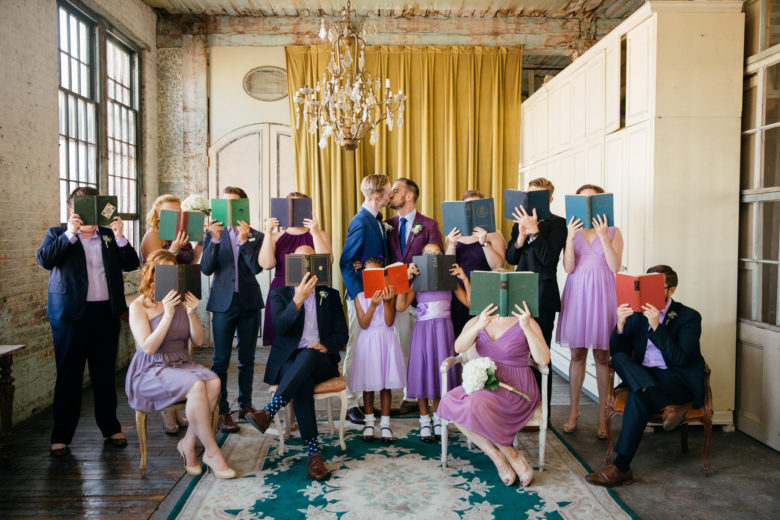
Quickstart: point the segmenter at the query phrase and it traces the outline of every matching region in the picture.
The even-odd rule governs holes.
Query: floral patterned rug
[[[321,435],[325,460],[331,475],[327,481],[319,482],[306,478],[307,458],[301,439],[294,437],[287,442],[284,456],[278,455],[278,438],[261,434],[243,423],[239,434],[224,435],[219,441],[230,464],[240,474],[236,480],[220,481],[209,473],[193,479],[170,514],[170,519],[309,519],[324,520],[437,519],[468,520],[529,518],[534,519],[637,518],[610,490],[588,485],[582,478],[588,471],[553,431],[548,431],[545,470],[537,473],[530,488],[506,487],[499,479],[491,460],[476,448],[470,451],[462,434],[450,429],[449,466],[440,468],[440,443],[424,444],[418,438],[418,419],[394,419],[392,423],[395,439],[392,444],[364,443],[360,437],[361,429],[348,423],[346,452],[340,452],[337,436]],[[521,449],[532,464],[538,464],[538,433],[523,433]]]

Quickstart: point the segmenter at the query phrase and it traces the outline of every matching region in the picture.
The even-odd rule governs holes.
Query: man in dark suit
[[[551,342],[556,313],[561,310],[560,294],[557,282],[557,266],[567,237],[567,228],[565,219],[551,214],[551,218],[539,222],[535,211],[530,215],[522,208],[513,208],[513,215],[515,219],[509,244],[505,256],[508,263],[517,266],[515,271],[531,271],[539,274],[539,316],[535,318],[540,327],[549,349]],[[550,202],[553,201],[554,185],[546,178],[537,178],[529,181],[528,191],[549,190]],[[552,387],[552,377],[548,377],[548,418],[550,411],[550,399]],[[534,374],[541,390],[541,373],[534,369]]]
[[[307,273],[298,287],[278,287],[269,294],[270,315],[274,321],[275,335],[267,363],[264,381],[270,385],[279,385],[271,402],[262,409],[247,414],[247,420],[262,433],[267,429],[274,415],[292,400],[301,435],[306,445],[309,457],[308,477],[321,480],[328,476],[319,447],[313,393],[316,384],[338,376],[339,351],[349,339],[339,291],[328,287],[316,287],[317,277]],[[297,248],[295,254],[313,254],[315,250],[307,245]]]
[[[612,487],[634,480],[629,465],[637,449],[650,415],[663,410],[663,426],[665,430],[674,430],[685,418],[685,408],[680,404],[692,402],[694,407],[700,407],[703,401],[704,361],[700,351],[701,317],[698,312],[671,299],[678,282],[677,275],[670,266],[658,265],[648,269],[647,273],[663,273],[665,278],[665,307],[659,310],[649,303],[642,306],[643,313],[634,313],[626,303],[618,307],[616,327],[610,339],[611,364],[623,382],[630,390],[625,405],[621,432],[615,448],[616,456],[614,462],[599,472],[587,475],[586,480],[592,484]]]
[[[259,254],[264,237],[263,233],[251,228],[247,222],[239,221],[239,227],[223,228],[222,223],[211,220],[204,240],[201,267],[203,273],[208,276],[214,275],[206,309],[212,313],[212,326],[214,337],[214,352],[212,369],[221,379],[218,427],[224,432],[236,432],[241,430],[231,417],[227,394],[227,371],[230,360],[234,335],[237,331],[239,406],[239,418],[244,418],[247,412],[256,410],[252,407],[252,394],[255,352],[261,319],[261,311],[264,307],[261,291],[256,277],[262,270],[259,261]],[[229,186],[223,190],[223,199],[248,198],[243,189]]]
[[[37,264],[50,271],[48,290],[47,315],[51,323],[57,372],[53,405],[54,423],[50,452],[52,456],[63,456],[70,452],[69,447],[80,416],[84,366],[87,362],[93,387],[96,421],[107,443],[123,448],[127,443],[116,415],[117,402],[114,378],[121,315],[127,311],[122,271],[131,271],[139,268],[139,260],[136,252],[123,234],[123,222],[117,215],[108,229],[94,225],[84,226],[80,216],[73,212],[73,201],[76,196],[98,196],[97,188],[79,187],[72,192],[67,200],[70,216],[66,226],[49,228],[36,254]]]

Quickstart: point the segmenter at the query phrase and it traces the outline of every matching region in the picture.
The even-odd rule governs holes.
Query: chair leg
[[[547,431],[546,424],[543,424],[539,430],[539,473],[543,472],[544,468],[545,459],[546,439],[546,435]]]
[[[329,425],[330,429],[330,435],[332,436],[335,432],[332,415],[332,406],[331,399],[329,396],[327,399],[326,397],[327,412]]]
[[[136,428],[139,441],[140,463],[139,470],[143,478],[144,477],[147,464],[146,428],[146,423],[147,413],[136,410],[135,418],[136,424]]]
[[[617,414],[617,412],[613,410],[608,410],[607,415],[607,451],[605,457],[605,463],[609,466],[613,448],[613,444],[612,425],[613,419]]]
[[[681,447],[682,453],[686,453],[689,451],[688,442],[688,425],[684,423],[681,427]]]
[[[278,412],[274,417],[275,426],[279,435],[279,454],[284,456],[285,450],[285,430],[283,429],[281,421]]]
[[[711,471],[709,461],[709,451],[711,434],[712,428],[712,423],[710,418],[703,420],[704,434],[704,442],[702,450],[702,459],[705,476],[710,477],[711,475]]]
[[[293,420],[294,409],[291,402],[285,406],[284,411],[284,425],[283,432],[285,440],[289,440],[291,438],[292,432],[293,423],[294,419]]]
[[[347,397],[346,390],[342,390],[339,395],[341,403],[340,415],[339,418],[339,440],[340,446],[342,451],[346,451],[346,445],[344,439],[344,427],[346,419],[347,409]]]
[[[219,405],[217,404],[212,412],[211,423],[212,430],[214,434],[216,438],[219,415]]]
[[[448,440],[448,421],[441,417],[441,466],[446,468],[448,455],[447,456]]]

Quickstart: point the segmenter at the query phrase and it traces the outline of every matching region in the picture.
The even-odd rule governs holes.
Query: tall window
[[[138,246],[140,226],[139,215],[138,132],[139,103],[138,94],[138,54],[116,34],[106,28],[107,24],[83,10],[63,1],[58,6],[59,28],[59,108],[60,216],[62,223],[67,220],[67,196],[77,186],[94,186],[102,193],[118,196],[118,212],[125,222],[125,234],[134,246]]]

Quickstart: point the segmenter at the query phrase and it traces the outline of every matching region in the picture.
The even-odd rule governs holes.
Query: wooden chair
[[[147,424],[147,413],[137,410],[135,412],[135,420],[139,443],[140,462],[139,469],[142,476],[145,476],[147,461],[147,446],[146,442]],[[164,408],[161,412],[174,412],[185,409],[186,405],[186,400],[184,400]],[[218,403],[212,413],[212,430],[216,433],[219,414]],[[191,358],[193,353],[193,348],[189,343],[188,348]]]
[[[342,452],[346,450],[346,445],[344,439],[344,425],[346,420],[347,406],[346,379],[342,376],[338,376],[322,382],[314,386],[314,401],[326,400],[329,426],[331,436],[335,431],[333,419],[331,398],[339,398],[341,402],[341,408],[339,418],[339,441]],[[285,419],[283,425],[281,421],[278,413],[274,416],[275,431],[269,429],[267,433],[275,433],[279,435],[279,452],[282,456],[285,451],[285,440],[290,438],[291,434],[292,414],[291,402],[285,408]],[[268,388],[272,399],[279,385],[273,385]]]
[[[539,462],[539,472],[543,472],[545,459],[546,437],[548,421],[548,409],[547,380],[549,376],[549,365],[540,366],[529,356],[529,366],[534,367],[542,373],[542,398],[531,419],[527,422],[526,426],[538,426]],[[457,363],[464,364],[468,361],[478,356],[476,349],[473,345],[469,350],[455,357],[449,357],[444,360],[440,368],[442,385],[442,397],[447,391],[447,371]],[[441,447],[441,466],[447,466],[448,432],[449,421],[442,418]],[[518,438],[520,432],[516,432],[513,443],[514,448],[518,448]],[[471,443],[469,439],[468,445],[471,450]]]
[[[704,441],[702,451],[702,462],[705,476],[709,477],[711,473],[709,462],[709,450],[711,437],[713,410],[710,382],[711,369],[705,363],[704,374],[704,402],[702,408],[694,408],[692,402],[684,405],[687,411],[686,419],[681,423],[681,448],[683,453],[688,453],[688,424],[698,423],[704,426]],[[614,370],[610,367],[610,389],[606,405],[607,411],[607,450],[605,458],[605,462],[609,465],[613,449],[612,422],[614,417],[623,414],[627,397],[630,390],[626,388],[614,389]],[[660,412],[650,416],[648,426],[661,426],[663,422],[663,416]]]

